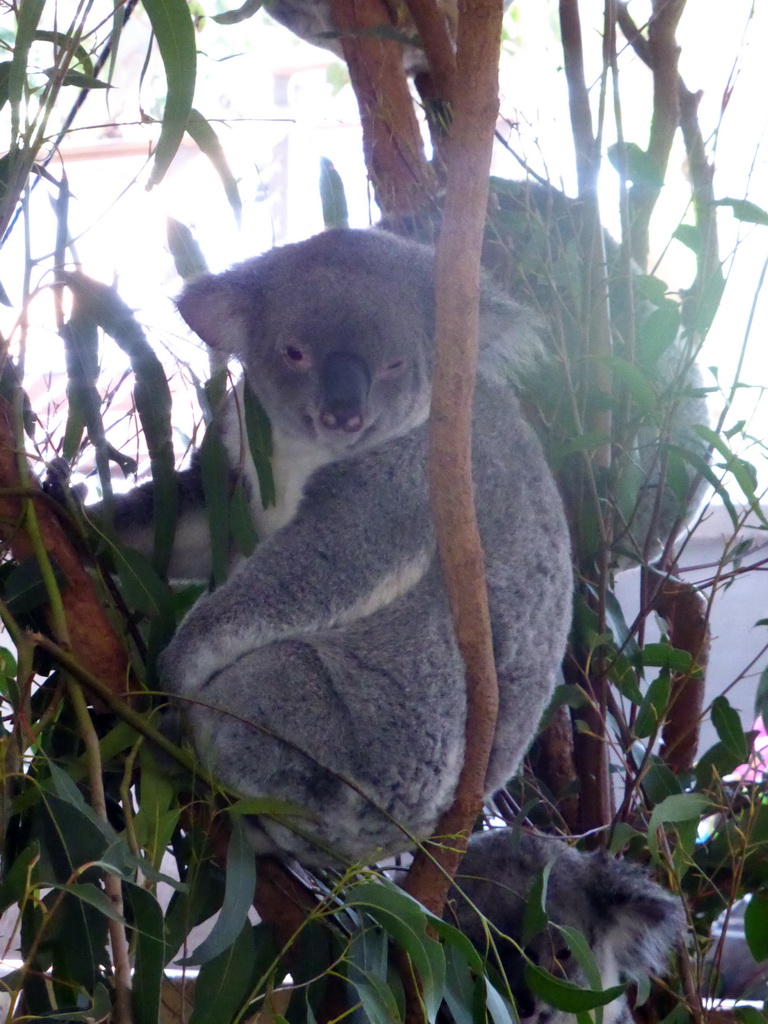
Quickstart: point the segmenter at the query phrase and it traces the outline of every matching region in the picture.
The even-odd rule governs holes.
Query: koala
[[[261,543],[224,584],[195,603],[158,662],[161,686],[182,705],[197,751],[212,773],[243,796],[281,798],[307,810],[294,829],[268,816],[253,821],[252,838],[256,852],[288,854],[311,866],[377,859],[429,836],[452,799],[465,752],[465,679],[437,556],[426,477],[434,314],[432,249],[382,232],[338,229],[272,251],[218,275],[205,275],[186,285],[177,308],[192,329],[212,348],[238,358],[272,425],[276,505],[262,510],[255,470],[238,437],[226,436],[234,464],[249,489]],[[530,357],[537,345],[528,313],[486,282],[481,297],[481,346],[473,409],[473,474],[480,533],[484,549],[500,707],[485,789],[490,795],[513,774],[534,733],[563,654],[570,615],[572,575],[568,530],[555,483],[507,379],[510,365]],[[182,524],[177,545],[184,547],[197,533]],[[200,538],[175,561],[190,563]]]
[[[520,1018],[544,1024],[572,1024],[576,1016],[544,1005],[525,984],[525,961],[509,938],[521,946],[527,896],[547,864],[552,863],[546,890],[547,927],[525,946],[526,955],[536,964],[583,987],[591,987],[556,924],[577,928],[588,941],[599,969],[604,988],[665,971],[668,953],[683,938],[685,921],[680,902],[654,882],[640,866],[599,853],[583,854],[554,838],[510,828],[499,828],[473,834],[448,899],[445,918],[459,927],[480,952],[502,968],[514,996]],[[603,1009],[603,1024],[632,1024],[633,1019],[626,997],[621,996]],[[491,922],[497,954],[488,951],[488,935],[477,911]]]

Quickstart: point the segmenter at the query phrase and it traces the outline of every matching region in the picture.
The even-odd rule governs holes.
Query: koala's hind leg
[[[254,845],[259,852],[274,852],[274,844],[306,864],[375,859],[380,854],[409,848],[408,832],[422,838],[428,836],[452,797],[463,757],[465,709],[463,673],[448,622],[423,610],[421,628],[412,632],[425,643],[382,644],[381,636],[407,635],[397,628],[398,609],[317,636],[275,641],[244,657],[214,676],[187,707],[198,753],[215,776],[244,796],[269,796],[306,807],[309,818],[295,821],[299,831],[312,837],[317,848],[272,819],[261,821],[261,830],[275,841],[271,845],[255,834]],[[402,611],[412,622],[420,614]],[[336,857],[324,855],[327,848],[337,851]]]

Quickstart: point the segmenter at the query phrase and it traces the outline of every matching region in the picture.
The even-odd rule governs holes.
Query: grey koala
[[[464,753],[465,682],[436,553],[426,475],[433,323],[433,250],[379,231],[335,230],[247,261],[222,274],[200,277],[185,288],[177,304],[184,319],[208,345],[238,357],[272,424],[277,506],[262,510],[253,465],[235,429],[225,440],[251,491],[256,523],[264,539],[226,583],[194,605],[159,661],[161,685],[183,703],[198,752],[216,777],[246,796],[282,798],[308,809],[296,832],[268,817],[254,825],[253,842],[258,852],[284,851],[310,864],[378,858],[430,835],[453,796]],[[555,483],[507,380],[508,364],[528,358],[536,343],[527,312],[486,284],[481,299],[481,347],[473,417],[473,474],[481,537],[484,549],[501,708],[485,788],[490,794],[511,777],[536,729],[564,649],[570,614],[572,577],[568,532]],[[195,529],[181,529],[179,547],[193,541],[179,564],[205,552]]]
[[[543,1024],[571,1024],[576,1017],[543,1004],[525,984],[525,960],[506,937],[521,945],[527,896],[547,864],[551,862],[546,891],[547,927],[526,945],[526,953],[534,963],[583,987],[591,987],[556,924],[577,928],[588,941],[606,988],[653,973],[664,973],[671,948],[683,938],[685,921],[680,901],[654,882],[639,865],[613,859],[602,853],[583,854],[554,838],[501,827],[473,835],[448,899],[445,917],[463,931],[483,955],[488,951],[488,936],[477,910],[490,920],[498,953],[488,952],[490,962],[501,965],[515,999],[520,1018]],[[626,997],[621,996],[603,1009],[603,1024],[631,1024],[633,1019]]]

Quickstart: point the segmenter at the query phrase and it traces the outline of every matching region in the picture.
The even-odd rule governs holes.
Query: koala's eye
[[[572,957],[572,951],[566,946],[556,949],[555,956],[556,960],[561,963],[567,963]]]
[[[286,345],[282,351],[283,358],[286,363],[293,368],[301,370],[308,369],[311,365],[311,357],[309,353],[299,347],[291,345]]]
[[[402,374],[406,368],[407,364],[405,359],[392,360],[393,361],[382,369],[379,372],[378,376],[384,379],[390,379],[395,378]]]

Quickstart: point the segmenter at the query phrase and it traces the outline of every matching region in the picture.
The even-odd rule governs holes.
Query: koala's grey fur
[[[161,684],[185,703],[197,750],[215,775],[244,795],[278,797],[304,806],[313,817],[298,823],[311,841],[266,818],[253,836],[257,851],[282,850],[308,863],[377,858],[429,835],[452,799],[464,752],[465,683],[437,558],[426,482],[427,434],[434,320],[432,250],[381,232],[338,230],[274,250],[217,276],[207,275],[186,286],[178,302],[181,315],[208,344],[239,359],[272,424],[278,506],[262,511],[252,463],[236,435],[226,437],[234,461],[249,484],[262,543],[226,584],[194,605],[160,660]],[[486,285],[481,300],[481,355],[474,402],[473,474],[480,531],[484,549],[501,706],[486,787],[489,794],[510,778],[535,731],[564,649],[570,613],[572,578],[568,533],[559,497],[535,436],[522,416],[502,368],[537,345],[525,311]],[[193,529],[181,532],[180,546],[192,537],[192,550],[177,559],[181,564],[205,553]]]
[[[522,932],[527,896],[548,862],[552,862],[546,890],[547,928],[528,943],[526,953],[540,966],[583,987],[590,987],[575,957],[553,924],[576,927],[588,941],[598,966],[604,988],[666,970],[668,954],[684,933],[684,915],[679,901],[649,878],[637,864],[613,859],[602,853],[583,854],[553,838],[504,827],[473,835],[451,891],[445,917],[459,927],[482,954],[488,953],[488,935],[477,912],[481,912],[501,934],[492,933],[499,955],[488,954],[492,963],[501,963],[515,999],[521,1019],[550,1024],[571,1024],[576,1017],[543,1004],[524,983],[525,962],[516,948],[502,936],[522,945]],[[633,1019],[626,998],[622,996],[603,1009],[603,1024],[631,1024]]]

